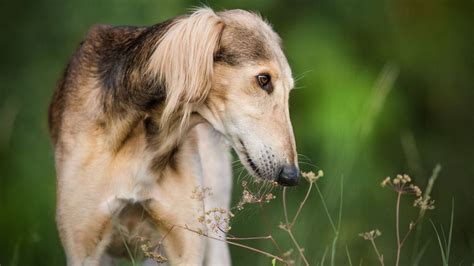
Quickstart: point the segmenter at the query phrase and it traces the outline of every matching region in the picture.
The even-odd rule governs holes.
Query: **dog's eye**
[[[269,93],[271,93],[273,89],[271,81],[271,76],[267,74],[260,74],[256,76],[257,82],[261,88]]]

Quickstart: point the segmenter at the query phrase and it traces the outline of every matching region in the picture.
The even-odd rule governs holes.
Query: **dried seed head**
[[[430,200],[430,196],[422,197],[421,196],[416,199],[415,200],[413,204],[414,207],[417,207],[423,210],[433,210],[435,207],[434,203],[436,202],[434,200]]]
[[[377,230],[379,229],[375,229],[370,231],[361,233],[358,235],[361,237],[365,240],[373,240],[378,237],[381,236],[381,231]]]
[[[319,178],[324,176],[324,172],[322,170],[318,170],[317,175],[312,172],[313,171],[307,172],[301,172],[302,175],[308,182],[313,183],[319,179]]]
[[[383,187],[387,186],[387,183],[388,185],[391,181],[390,177],[386,177],[381,183],[380,185]]]
[[[202,224],[206,224],[208,228],[212,230],[214,233],[223,232],[228,232],[231,228],[229,225],[232,217],[234,217],[234,215],[229,211],[223,208],[212,208],[203,213],[205,214],[200,216],[196,219]]]
[[[169,260],[167,258],[158,252],[160,246],[156,247],[154,251],[153,248],[153,246],[149,240],[146,240],[142,238],[143,243],[144,242],[140,247],[142,251],[145,256],[146,257],[151,259],[158,263],[165,263]]]
[[[416,224],[412,221],[410,221],[409,226],[409,230],[412,230],[415,226]]]
[[[192,199],[195,199],[199,201],[203,201],[205,197],[213,195],[212,194],[211,189],[210,187],[206,187],[196,186],[193,190],[191,196]]]
[[[266,202],[270,202],[272,200],[276,198],[276,196],[275,196],[271,193],[269,193],[265,195],[265,200]]]
[[[409,188],[411,189],[416,196],[416,197],[420,197],[422,195],[422,191],[421,190],[418,186],[411,184],[410,184]]]

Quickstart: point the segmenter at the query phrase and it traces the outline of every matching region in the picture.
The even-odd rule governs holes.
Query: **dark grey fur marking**
[[[266,60],[270,60],[273,54],[271,50],[265,42],[264,36],[261,36],[259,32],[242,26],[237,24],[233,24],[231,25],[226,25],[223,34],[221,46],[215,57],[215,62],[222,62],[234,66],[240,65],[247,62],[253,62]]]

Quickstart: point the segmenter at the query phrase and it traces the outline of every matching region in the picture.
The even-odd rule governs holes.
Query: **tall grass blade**
[[[13,253],[12,258],[10,262],[10,266],[16,266],[20,264],[18,262],[19,258],[20,248],[21,246],[22,238],[20,238],[15,245],[15,247]]]
[[[325,261],[328,250],[328,246],[326,246],[325,250],[321,259],[321,261],[320,265],[323,266],[324,266]]]
[[[413,266],[417,266],[419,265],[416,258],[419,256],[419,244],[424,221],[423,219],[420,219],[420,221],[415,230],[416,230],[411,260]],[[430,177],[428,181],[428,183],[424,192],[423,197],[425,198],[430,196],[435,182],[437,179],[442,168],[441,164],[438,163],[434,168]],[[419,216],[420,218],[424,216],[426,210],[422,209],[420,209]]]
[[[319,196],[322,202],[323,207],[328,218],[330,223],[331,227],[335,234],[337,234],[337,230],[334,223],[332,218],[329,212],[326,202],[317,182],[314,183],[317,190]]]
[[[341,183],[340,194],[339,209],[338,218],[337,231],[335,234],[335,236],[332,243],[331,256],[331,266],[334,266],[335,264],[335,259],[337,248],[337,244],[340,231],[342,218],[343,202],[344,180],[344,176],[341,176]]]
[[[449,261],[450,254],[452,239],[453,226],[454,218],[454,197],[452,200],[452,208],[451,213],[450,226],[448,240],[447,248],[446,253],[446,257],[448,263]]]
[[[447,259],[446,261],[446,256],[444,250],[443,244],[441,240],[440,235],[435,225],[431,219],[430,220],[430,221],[436,234],[438,241],[438,242],[440,249],[442,260],[444,266],[448,266]]]
[[[427,241],[420,250],[414,259],[413,265],[416,266],[414,265],[419,265],[420,262],[430,243],[430,241]]]
[[[349,266],[353,266],[351,258],[348,247],[346,245],[345,250],[346,248],[346,253],[348,260]]]

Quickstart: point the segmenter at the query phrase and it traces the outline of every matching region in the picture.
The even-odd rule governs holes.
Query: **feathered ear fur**
[[[220,17],[215,14],[210,8],[200,8],[188,16],[182,18],[178,18],[158,42],[157,46],[150,59],[148,70],[150,74],[164,82],[166,87],[166,100],[161,119],[161,126],[164,127],[178,110],[184,111],[181,123],[185,123],[190,114],[192,104],[198,103],[204,101],[207,96],[211,86],[213,71],[213,63],[214,55],[218,48],[221,34],[224,24]]]

